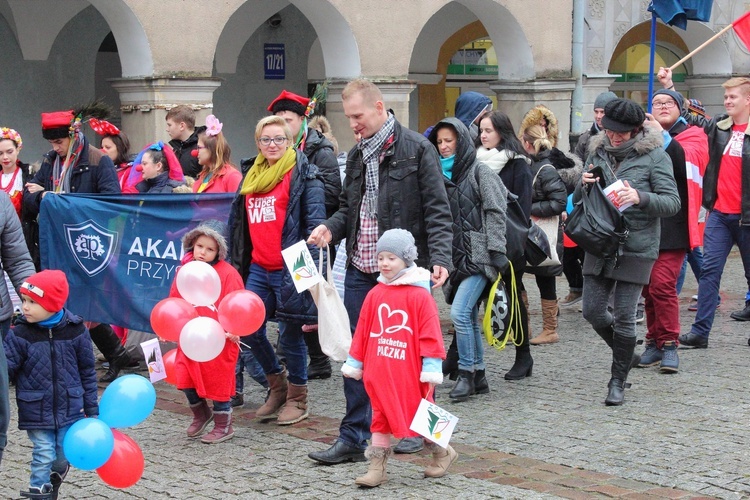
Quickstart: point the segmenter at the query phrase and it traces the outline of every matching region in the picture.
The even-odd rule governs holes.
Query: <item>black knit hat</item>
[[[604,109],[605,115],[602,119],[602,128],[616,132],[627,132],[641,127],[645,119],[645,114],[642,108],[635,102],[629,99],[619,98],[608,103]]]
[[[658,95],[666,95],[672,98],[675,102],[681,113],[683,109],[684,101],[682,95],[677,92],[673,90],[667,89],[661,89],[654,92],[652,98]]]

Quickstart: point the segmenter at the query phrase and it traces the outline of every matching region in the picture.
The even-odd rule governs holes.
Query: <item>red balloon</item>
[[[185,324],[191,320],[199,316],[195,308],[189,303],[183,299],[179,298],[167,298],[156,304],[151,313],[150,322],[155,333],[162,339],[177,342],[181,331]]]
[[[131,438],[127,435],[115,429],[111,429],[114,436],[114,449],[110,458],[103,466],[99,467],[96,471],[100,478],[108,485],[117,488],[127,488],[136,484],[142,476],[145,465],[145,461],[143,453],[138,444]]]
[[[165,369],[167,377],[164,380],[168,383],[176,386],[177,382],[175,364],[177,349],[173,349],[163,354],[162,359]]]
[[[254,333],[264,324],[266,313],[264,303],[257,294],[248,290],[237,290],[226,295],[219,305],[218,310],[218,320],[224,330],[234,335],[241,336],[246,336]]]

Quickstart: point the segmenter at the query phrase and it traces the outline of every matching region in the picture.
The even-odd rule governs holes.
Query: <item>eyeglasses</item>
[[[671,109],[675,107],[676,106],[676,102],[675,101],[670,99],[670,100],[663,102],[652,102],[652,107],[655,109]]]
[[[287,138],[283,136],[278,136],[271,138],[266,136],[258,138],[258,142],[263,146],[269,146],[272,142],[278,146],[282,146],[287,140]]]

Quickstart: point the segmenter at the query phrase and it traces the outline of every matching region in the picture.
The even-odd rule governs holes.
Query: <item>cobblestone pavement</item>
[[[142,481],[125,491],[106,487],[94,472],[73,470],[62,488],[61,498],[181,499],[278,497],[283,498],[449,498],[592,498],[603,497],[648,498],[750,497],[748,413],[750,409],[750,391],[747,384],[748,324],[731,320],[728,314],[742,307],[746,285],[740,260],[734,252],[727,263],[720,307],[707,350],[680,349],[680,373],[661,376],[657,368],[637,369],[630,374],[631,387],[621,408],[603,405],[609,373],[610,353],[574,307],[564,310],[560,319],[560,344],[532,348],[535,364],[532,378],[509,383],[501,377],[512,365],[513,349],[486,351],[491,394],[453,405],[445,397],[452,383],[448,381],[438,392],[438,402],[461,418],[452,443],[461,456],[447,476],[436,480],[421,477],[428,455],[396,456],[389,466],[389,482],[373,490],[357,489],[352,480],[367,468],[363,463],[326,467],[307,459],[308,452],[325,448],[335,439],[344,409],[341,376],[310,382],[311,419],[290,427],[253,423],[254,410],[262,403],[262,389],[251,380],[246,385],[246,406],[236,412],[235,439],[220,445],[205,445],[185,437],[184,431],[190,420],[183,396],[170,386],[158,382],[158,407],[145,423],[124,431],[139,443],[147,460]],[[0,498],[13,498],[27,485],[30,444],[25,434],[16,429],[14,416],[0,476]],[[694,315],[686,310],[696,284],[689,276],[682,294],[682,329],[686,332]],[[526,280],[533,308],[539,310],[538,293],[532,278]],[[533,332],[541,329],[541,313],[532,314]],[[568,286],[561,278],[557,294],[565,296]],[[639,325],[639,338],[645,336],[645,325]],[[444,319],[449,316],[440,296]]]

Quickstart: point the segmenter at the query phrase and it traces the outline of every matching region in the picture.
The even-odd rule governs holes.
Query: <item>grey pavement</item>
[[[184,432],[190,420],[183,396],[165,383],[157,384],[159,399],[156,411],[140,426],[123,430],[140,444],[147,462],[142,481],[126,490],[108,488],[93,471],[72,471],[61,491],[61,498],[182,498],[400,498],[594,498],[599,497],[652,498],[714,497],[725,498],[750,498],[750,455],[748,366],[750,323],[732,321],[728,314],[743,307],[747,284],[738,254],[731,253],[722,284],[722,305],[718,312],[707,350],[680,349],[680,373],[662,376],[656,368],[634,369],[628,379],[634,386],[626,392],[626,403],[620,407],[606,407],[603,402],[609,377],[610,352],[573,306],[562,311],[559,344],[531,348],[535,363],[532,377],[511,383],[502,378],[513,362],[514,348],[485,350],[492,393],[452,405],[446,396],[453,382],[448,381],[437,391],[438,403],[461,418],[452,443],[462,455],[451,474],[436,480],[421,478],[427,455],[401,457],[389,463],[389,482],[371,491],[356,488],[352,480],[366,470],[366,463],[320,466],[307,459],[308,452],[326,448],[334,438],[344,410],[341,376],[335,369],[332,379],[310,381],[310,420],[289,428],[251,422],[252,413],[262,402],[262,389],[248,377],[245,390],[247,405],[236,413],[235,439],[218,445],[208,445],[186,438]],[[31,446],[25,434],[16,429],[15,412],[0,476],[0,498],[15,498],[27,484]],[[686,311],[691,296],[696,290],[695,280],[689,275],[682,293],[681,318],[683,333],[689,329],[694,313]],[[531,299],[533,333],[542,329],[538,293],[532,276],[524,279]],[[567,282],[558,280],[558,296],[567,294]],[[449,315],[439,293],[443,318]],[[639,339],[645,336],[645,325],[639,325]]]

